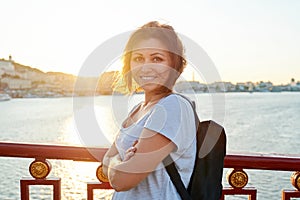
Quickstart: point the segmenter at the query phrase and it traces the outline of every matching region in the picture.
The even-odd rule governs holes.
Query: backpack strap
[[[190,195],[187,190],[182,181],[179,173],[178,170],[177,170],[174,162],[170,155],[168,155],[163,161],[166,170],[169,175],[171,180],[175,187],[182,200],[192,200],[192,199]]]
[[[170,177],[171,180],[180,196],[182,200],[192,200],[192,199],[186,188],[183,183],[182,180],[173,160],[169,154],[163,161],[163,163],[165,166],[165,168]],[[199,126],[199,122],[200,122],[197,114],[195,110],[195,103],[190,101],[188,98],[183,95],[179,94],[175,94],[182,97],[188,101],[191,105],[193,109],[194,113],[196,127],[196,131],[198,130]]]

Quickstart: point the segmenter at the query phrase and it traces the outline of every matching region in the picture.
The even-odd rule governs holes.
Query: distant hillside
[[[50,75],[60,76],[64,76],[77,77],[74,75],[61,72],[48,72],[45,74]]]
[[[24,65],[19,63],[13,62],[13,63],[15,67],[15,71],[17,72],[24,73],[29,71],[32,72],[45,75],[47,76],[51,75],[50,76],[64,76],[77,77],[71,74],[67,74],[62,72],[44,72],[40,70],[39,69]]]
[[[15,65],[15,70],[18,72],[23,73],[27,71],[32,71],[36,73],[44,73],[44,72],[36,68],[31,68],[33,67],[23,65],[19,63],[13,62],[14,67]]]

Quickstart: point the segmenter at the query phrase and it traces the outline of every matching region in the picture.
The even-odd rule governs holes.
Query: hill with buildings
[[[105,72],[98,77],[78,77],[73,75],[60,72],[44,72],[38,69],[18,63],[12,60],[11,55],[8,60],[0,59],[0,92],[9,94],[10,96],[15,98],[34,97],[50,97],[73,96],[100,95],[108,95],[113,93],[112,86],[118,76],[118,72],[116,71]],[[206,84],[195,81],[185,81],[177,82],[174,88],[177,92],[187,93],[194,92],[198,93],[215,92],[270,92],[293,91],[300,91],[300,81],[296,81],[292,78],[290,83],[285,85],[273,85],[270,81],[266,82],[262,81],[255,83],[249,82],[232,84],[231,82],[217,82]]]
[[[49,97],[70,96],[77,95],[75,96],[89,95],[99,93],[98,82],[98,78],[82,77],[78,77],[70,74],[66,74],[61,72],[44,72],[38,69],[18,63],[14,61],[10,56],[8,60],[0,59],[0,91],[4,92],[15,98],[32,97]]]

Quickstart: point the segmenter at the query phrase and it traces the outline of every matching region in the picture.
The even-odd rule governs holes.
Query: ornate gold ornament
[[[300,191],[300,171],[296,171],[298,172],[294,172],[291,176],[291,180],[292,184],[296,189]]]
[[[109,182],[108,177],[103,173],[102,162],[97,169],[96,172],[96,176],[100,182]]]
[[[235,188],[242,188],[246,186],[248,182],[248,176],[246,172],[241,169],[232,169],[227,172],[227,180],[232,187]]]
[[[37,179],[42,179],[46,178],[49,173],[50,173],[51,169],[51,164],[46,160],[36,160],[32,162],[29,167],[29,171],[32,177],[36,178]]]

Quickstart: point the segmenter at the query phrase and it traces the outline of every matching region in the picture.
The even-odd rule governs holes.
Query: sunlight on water
[[[73,116],[72,116],[68,118],[63,122],[62,128],[59,131],[60,135],[59,133],[58,141],[63,144],[76,145],[81,145],[80,139],[77,135],[76,127],[74,121]]]
[[[110,108],[106,108],[99,106],[95,106],[95,113],[98,124],[100,130],[99,134],[102,134],[105,139],[106,137],[106,143],[99,144],[101,145],[99,146],[109,147],[113,142],[118,132],[118,127],[111,113],[113,113],[112,112]]]
[[[52,162],[56,165],[56,169],[52,171],[52,175],[57,177],[61,177],[62,181],[62,190],[63,198],[61,199],[82,199],[87,196],[87,190],[86,190],[88,181],[89,182],[93,182],[98,181],[96,178],[96,169],[99,165],[99,163],[78,162],[68,161],[56,161]],[[105,195],[107,195],[107,191],[102,191],[97,197],[95,194],[95,199],[100,199]]]

